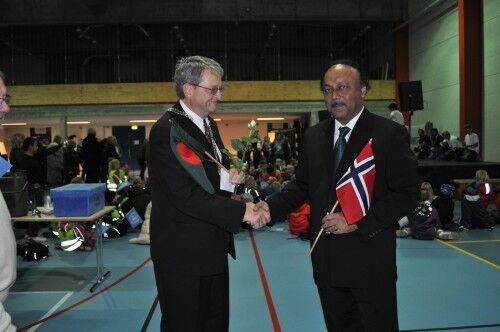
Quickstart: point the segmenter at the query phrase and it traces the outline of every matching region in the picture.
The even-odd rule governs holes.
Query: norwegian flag
[[[375,165],[374,156],[371,144],[372,140],[371,138],[355,159],[350,167],[337,183],[336,189],[337,199],[340,204],[346,220],[349,225],[356,223],[366,215],[369,209],[372,195],[375,177]]]

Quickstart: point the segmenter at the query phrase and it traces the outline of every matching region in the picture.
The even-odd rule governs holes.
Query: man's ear
[[[365,98],[367,94],[368,91],[365,85],[362,85],[361,92],[362,97]]]
[[[188,97],[191,97],[193,93],[194,88],[191,84],[187,83],[184,83],[183,87],[182,87],[184,95]]]

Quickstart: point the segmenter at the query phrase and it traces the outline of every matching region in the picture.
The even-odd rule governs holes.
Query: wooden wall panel
[[[12,96],[11,106],[51,106],[74,105],[125,104],[149,104],[174,103],[177,99],[173,82],[149,83],[95,84],[16,86],[9,86],[9,92]],[[223,96],[223,101],[230,102],[279,102],[322,101],[323,97],[319,89],[319,81],[238,81],[224,82],[225,90]],[[367,100],[387,100],[394,99],[394,81],[371,81],[371,88]]]

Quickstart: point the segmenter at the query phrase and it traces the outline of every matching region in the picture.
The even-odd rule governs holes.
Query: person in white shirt
[[[450,134],[449,143],[451,148],[455,150],[458,149],[463,148],[463,144],[462,143],[457,136],[451,135]]]
[[[9,292],[9,289],[13,284],[16,278],[16,244],[11,223],[11,217],[9,211],[2,194],[0,193],[0,331],[5,332],[12,332],[16,331],[16,327],[12,323],[10,315],[5,310],[3,306],[4,301],[6,300]],[[0,70],[0,121],[3,120],[4,116],[9,110],[7,90],[5,84],[5,75]]]
[[[397,109],[397,104],[393,102],[387,106],[390,111],[390,120],[391,120],[404,126],[405,125],[404,118],[403,114]]]
[[[469,124],[465,124],[464,129],[466,134],[464,138],[464,144],[465,148],[462,155],[459,158],[459,160],[464,161],[474,161],[478,160],[479,156],[480,149],[479,142],[479,136],[472,131],[472,126]]]

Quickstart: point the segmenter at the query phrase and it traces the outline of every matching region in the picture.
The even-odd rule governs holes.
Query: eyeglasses
[[[322,91],[325,96],[328,96],[333,94],[334,92],[343,93],[347,92],[351,88],[350,86],[345,84],[342,84],[336,87],[328,86],[323,86]]]
[[[205,89],[209,91],[212,95],[216,95],[218,93],[223,93],[224,87],[222,86],[216,86],[212,88],[205,87],[200,85],[190,83],[191,85]]]
[[[8,94],[5,95],[0,97],[0,100],[6,102],[4,103],[9,103],[11,98],[12,97]]]

